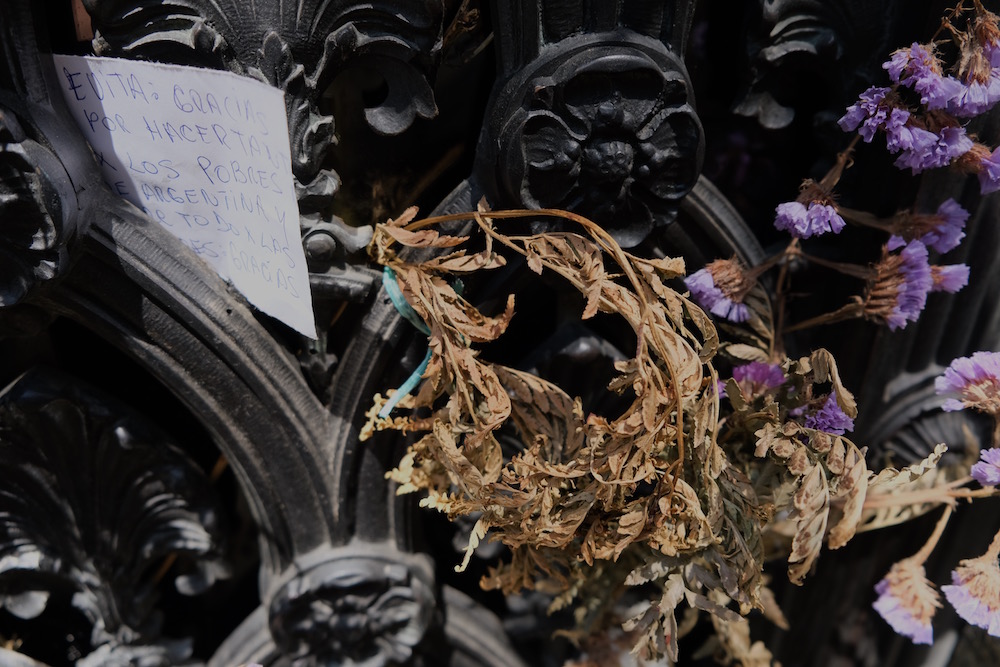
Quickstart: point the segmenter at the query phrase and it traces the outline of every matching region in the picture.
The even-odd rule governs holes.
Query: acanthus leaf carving
[[[137,416],[65,376],[36,370],[20,378],[0,395],[0,567],[0,599],[7,610],[21,617],[37,617],[50,602],[52,592],[68,593],[73,606],[90,622],[92,652],[76,663],[87,667],[122,664],[157,667],[174,664],[190,656],[190,640],[161,638],[162,617],[155,607],[157,599],[154,571],[168,558],[184,557],[190,571],[173,575],[175,588],[184,595],[197,595],[228,572],[222,557],[220,517],[204,475],[188,457]]]
[[[58,276],[66,269],[68,261],[68,246],[77,234],[77,203],[72,184],[63,165],[51,150],[28,135],[15,115],[0,105],[0,218],[4,221],[0,235],[0,308],[20,303],[35,287]]]

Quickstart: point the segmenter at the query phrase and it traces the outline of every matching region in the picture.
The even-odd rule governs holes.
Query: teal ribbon
[[[390,267],[386,266],[383,271],[382,283],[391,301],[398,312],[417,329],[426,335],[430,334],[429,328],[420,318],[403,296],[398,284],[395,273]],[[397,388],[393,395],[378,413],[379,419],[385,419],[402,399],[410,394],[419,382],[428,365],[432,355],[430,348],[428,348],[423,360],[404,382]]]

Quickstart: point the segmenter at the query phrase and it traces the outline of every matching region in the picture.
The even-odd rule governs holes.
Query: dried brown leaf
[[[854,536],[860,523],[865,499],[867,494],[869,473],[863,454],[857,447],[848,441],[838,438],[838,442],[846,443],[846,451],[843,462],[843,472],[837,477],[832,486],[832,494],[841,506],[839,519],[835,520],[829,531],[828,544],[831,549],[837,549],[843,546]]]
[[[794,499],[796,533],[793,539],[791,553],[788,559],[789,564],[788,575],[791,583],[800,585],[820,553],[826,532],[829,510],[829,490],[826,476],[821,465],[815,463],[810,470],[801,477]]]

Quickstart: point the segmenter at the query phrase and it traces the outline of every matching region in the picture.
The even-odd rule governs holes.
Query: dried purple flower
[[[983,486],[995,486],[1000,484],[1000,448],[991,448],[980,452],[980,461],[974,464],[971,468],[971,476]]]
[[[937,609],[941,607],[940,598],[932,584],[927,580],[923,564],[914,558],[908,558],[894,564],[887,575],[875,585],[875,591],[880,595],[872,606],[896,632],[911,639],[915,644],[931,644],[933,640],[932,619]]]
[[[974,559],[963,560],[952,573],[952,585],[942,586],[942,591],[948,601],[966,622],[986,630],[991,636],[1000,637],[1000,567],[998,567],[997,538],[984,555]]]
[[[822,431],[833,434],[842,435],[847,431],[853,431],[854,425],[854,420],[843,412],[837,403],[835,395],[831,393],[819,409],[806,414],[804,421],[804,427]]]
[[[993,72],[985,82],[974,81],[964,85],[960,93],[947,102],[946,111],[959,118],[971,118],[983,114],[995,105],[1000,99],[1000,72]]]
[[[798,238],[802,238],[809,234],[809,230],[808,211],[806,205],[798,201],[780,203],[776,208],[776,218],[774,224],[777,229],[782,231],[786,231]]]
[[[802,191],[796,201],[781,203],[776,208],[775,228],[785,231],[798,238],[807,238],[830,232],[838,234],[843,230],[846,224],[836,207],[832,195],[827,189],[811,180],[803,182]]]
[[[933,283],[926,246],[918,241],[911,241],[898,255],[889,253],[886,249],[881,260],[874,268],[874,277],[870,280],[862,303],[865,316],[886,322],[892,331],[905,327],[909,322],[916,321],[925,306],[927,295],[931,290]]]
[[[887,121],[888,108],[885,102],[886,95],[890,92],[890,88],[880,87],[871,87],[860,95],[859,101],[847,108],[847,113],[838,120],[838,125],[846,132],[857,130],[865,142],[870,143],[876,133]]]
[[[774,364],[762,362],[753,362],[737,366],[733,368],[733,377],[746,397],[751,397],[764,394],[769,390],[781,386],[786,380],[784,372],[778,364]]]
[[[903,149],[894,164],[901,169],[908,168],[915,174],[928,169],[937,168],[946,166],[972,149],[973,143],[967,136],[964,128],[957,126],[945,126],[937,133],[917,128],[911,128],[910,147]]]
[[[987,150],[984,155],[979,156],[978,167],[976,171],[980,184],[981,194],[988,194],[1000,190],[1000,147],[990,152]]]
[[[893,225],[895,232],[888,242],[888,250],[895,250],[906,245],[910,241],[915,239],[940,253],[945,253],[957,247],[965,236],[964,229],[969,213],[953,199],[949,198],[938,207],[936,214],[927,214],[909,213],[897,216]]]
[[[962,83],[952,77],[944,75],[939,61],[930,46],[914,42],[909,48],[895,51],[887,62],[882,67],[887,70],[892,81],[911,88],[921,95],[921,103],[931,110],[945,108],[949,101],[961,93],[963,89]]]
[[[906,109],[894,108],[891,111],[884,125],[884,130],[886,135],[887,149],[894,154],[902,150],[912,148],[914,139],[913,134],[913,128],[908,123],[910,118],[910,114]]]
[[[715,260],[683,280],[690,291],[693,298],[703,307],[713,314],[735,322],[744,322],[750,318],[750,310],[742,301],[754,284],[754,280],[750,278],[738,260]]]
[[[956,265],[939,266],[937,265],[931,266],[932,286],[930,292],[942,292],[955,293],[968,284],[969,274],[969,267],[964,264],[954,264]]]
[[[942,406],[944,411],[955,411],[970,407],[994,415],[1000,414],[1000,353],[980,351],[973,354],[969,357],[960,357],[953,360],[944,373],[935,380],[935,390],[938,395],[948,397]]]

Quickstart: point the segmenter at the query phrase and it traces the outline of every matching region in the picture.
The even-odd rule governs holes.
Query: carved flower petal
[[[543,207],[555,207],[572,209],[575,202],[580,199],[578,178],[580,170],[578,165],[574,165],[569,171],[547,171],[535,169],[529,169],[526,179],[525,187],[522,195],[525,205]]]
[[[572,132],[562,119],[550,112],[540,111],[531,114],[525,123],[524,130],[525,158],[528,165],[536,169],[569,171],[579,159],[581,137]]]

